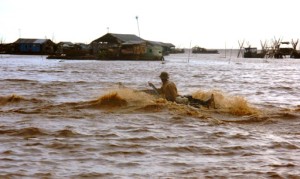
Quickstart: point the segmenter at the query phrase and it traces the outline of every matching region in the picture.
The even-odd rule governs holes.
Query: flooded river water
[[[179,54],[165,57],[165,62],[128,61],[56,60],[48,60],[43,56],[22,56],[0,55],[0,178],[131,178],[300,178],[300,59],[261,59],[223,58],[222,54],[212,55],[197,55]],[[150,81],[160,87],[159,73],[163,71],[169,72],[171,80],[176,83],[180,95],[190,94],[200,99],[206,99],[213,93],[215,97],[216,109],[198,108],[168,102],[156,96],[151,96],[139,90],[151,89],[146,83]]]

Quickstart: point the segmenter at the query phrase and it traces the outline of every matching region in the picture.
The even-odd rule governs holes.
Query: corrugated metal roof
[[[27,43],[38,44],[42,44],[46,42],[46,41],[50,39],[26,39],[20,38],[14,43]]]
[[[145,40],[135,35],[131,34],[118,34],[108,33],[99,38],[93,41],[94,42],[98,42],[96,43],[100,42],[111,41],[114,39],[117,39],[119,42],[124,43],[137,42],[141,43],[146,41]]]
[[[169,43],[159,42],[155,41],[151,41],[147,40],[147,42],[153,45],[157,45],[165,47],[175,47],[173,44]]]
[[[119,39],[124,42],[133,41],[131,42],[145,41],[145,40],[135,35],[131,34],[115,34],[111,33],[109,34]]]
[[[34,42],[34,43],[41,44],[45,43],[47,40],[48,39],[36,39]]]
[[[158,45],[162,46],[164,44],[162,42],[152,41],[147,40],[147,42],[153,45]]]
[[[145,43],[145,41],[129,41],[122,43],[122,45],[132,45]]]
[[[165,46],[170,47],[174,47],[176,46],[171,43],[163,43]]]
[[[120,42],[120,40],[123,45],[136,44],[140,44],[146,42],[147,42],[153,45],[157,45],[165,47],[175,47],[174,45],[170,43],[166,43],[154,41],[145,40],[135,35],[131,34],[122,34],[108,33],[93,41],[92,40],[92,44],[94,42],[98,43],[100,42],[113,41],[114,39],[118,39],[118,42]]]

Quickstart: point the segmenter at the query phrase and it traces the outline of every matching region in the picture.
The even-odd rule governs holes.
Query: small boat
[[[246,58],[264,58],[266,53],[263,49],[261,52],[258,52],[258,51],[256,47],[249,47],[251,46],[244,48],[245,52],[244,50],[243,57]]]
[[[172,48],[169,53],[172,54],[185,53],[185,50],[182,48]]]
[[[196,46],[192,48],[192,53],[207,54],[218,54],[219,53],[218,50],[212,49],[208,49],[197,46]]]

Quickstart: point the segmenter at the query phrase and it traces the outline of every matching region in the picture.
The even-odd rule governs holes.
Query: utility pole
[[[140,38],[140,31],[139,27],[138,16],[136,16],[137,24],[139,36]]]

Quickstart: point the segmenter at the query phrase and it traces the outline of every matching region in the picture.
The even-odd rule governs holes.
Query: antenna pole
[[[138,16],[136,16],[137,24],[139,36],[140,38],[140,31],[139,27]]]

